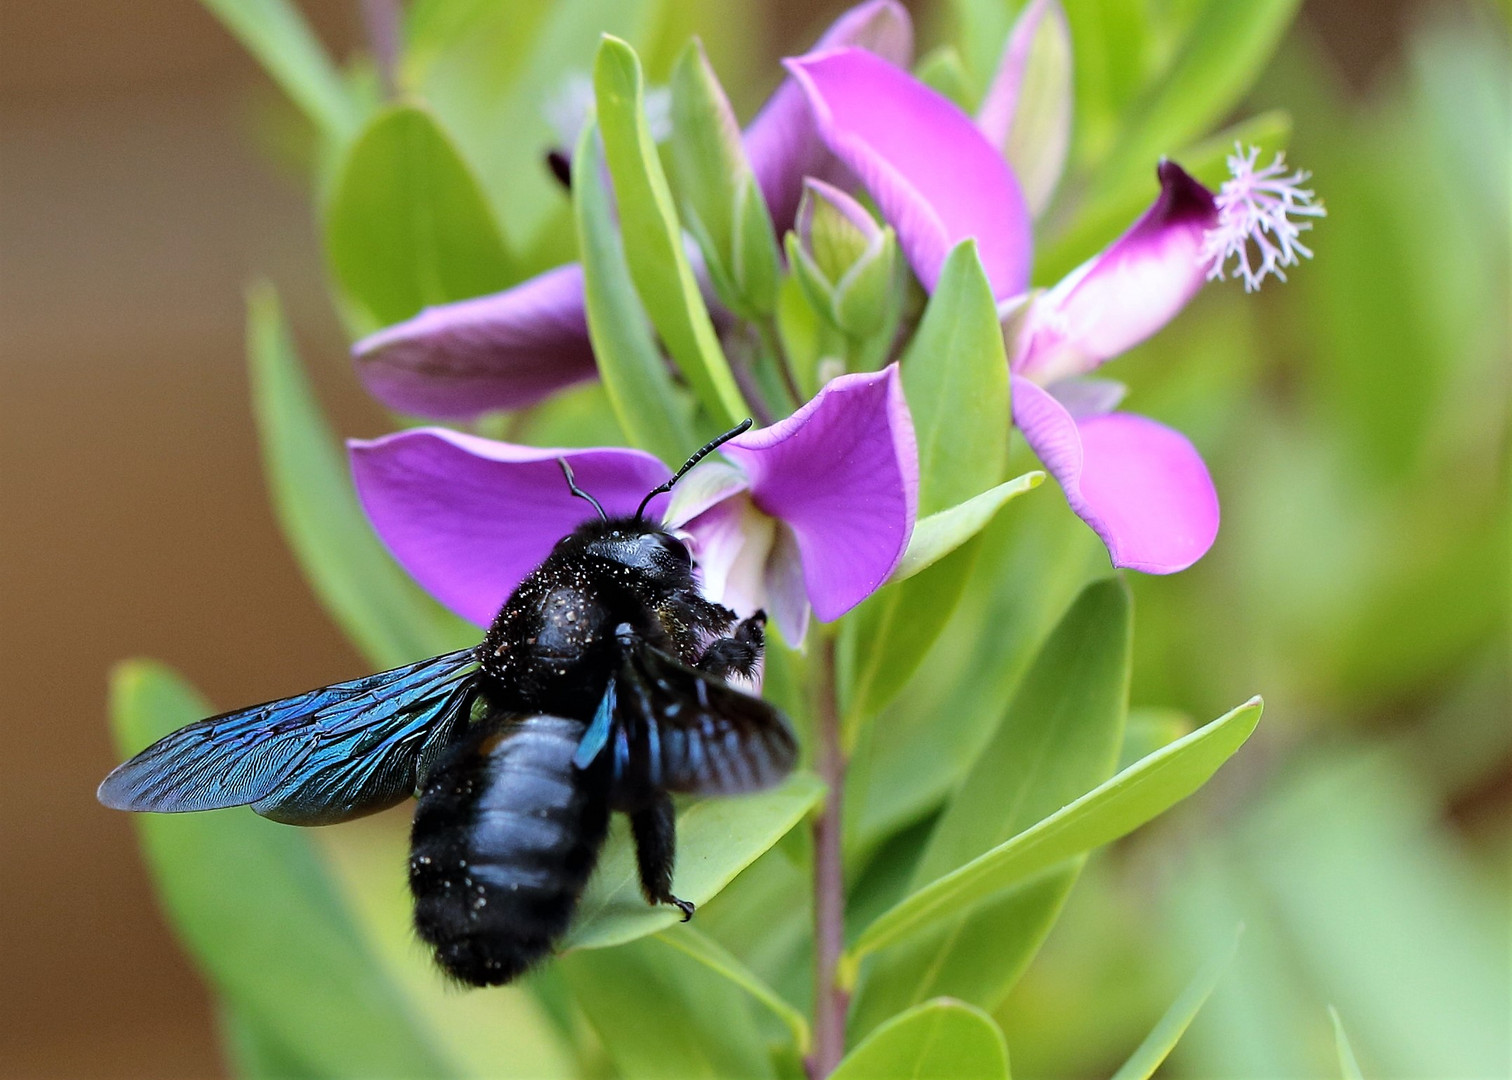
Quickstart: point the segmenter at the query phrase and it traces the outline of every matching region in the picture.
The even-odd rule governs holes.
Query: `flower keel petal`
[[[1163,190],[1154,203],[1121,238],[1034,301],[1023,325],[1013,370],[1043,383],[1089,371],[1149,337],[1174,317],[1201,288],[1208,270],[1201,258],[1205,233],[1217,219],[1213,194],[1173,163],[1165,161],[1157,169]]]

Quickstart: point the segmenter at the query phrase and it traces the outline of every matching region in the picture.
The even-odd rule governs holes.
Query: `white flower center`
[[[1299,256],[1311,258],[1313,253],[1299,239],[1301,233],[1312,228],[1312,222],[1304,219],[1325,216],[1324,206],[1314,202],[1314,191],[1299,187],[1311,174],[1299,170],[1288,175],[1283,154],[1278,153],[1271,165],[1257,170],[1258,147],[1251,146],[1247,154],[1236,144],[1236,153],[1227,158],[1232,178],[1224,183],[1215,199],[1219,216],[1216,226],[1206,231],[1199,261],[1209,266],[1208,279],[1224,280],[1227,263],[1232,256],[1235,262],[1231,272],[1244,281],[1246,291],[1255,291],[1269,273],[1285,282],[1284,267],[1298,264]]]

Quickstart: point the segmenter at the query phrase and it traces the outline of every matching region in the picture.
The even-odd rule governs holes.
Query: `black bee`
[[[265,817],[295,825],[325,825],[372,813],[418,794],[408,869],[417,929],[447,973],[472,986],[507,983],[545,956],[566,928],[599,854],[612,810],[629,814],[643,892],[649,903],[675,905],[689,919],[694,905],[671,894],[676,836],[671,793],[734,794],[772,786],[792,770],[797,748],[788,722],[776,708],[725,683],[726,676],[751,677],[763,658],[764,614],[743,620],[699,594],[689,549],[675,536],[642,516],[652,497],[668,491],[695,463],[749,426],[750,420],[703,447],[666,483],[647,494],[634,517],[610,518],[560,461],[571,495],[588,500],[599,514],[566,535],[509,596],[480,646],[204,720],[162,738],[105,777],[97,796],[109,808],[178,813],[246,805]]]

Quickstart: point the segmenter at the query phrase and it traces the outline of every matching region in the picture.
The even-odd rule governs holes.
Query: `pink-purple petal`
[[[806,634],[811,606],[804,578],[802,557],[796,536],[791,528],[780,522],[776,526],[772,547],[767,559],[766,587],[768,615],[786,643],[794,649],[802,646]]]
[[[747,128],[744,135],[745,151],[779,236],[792,226],[801,196],[803,178],[810,176],[838,180],[842,171],[819,138],[801,90],[791,78],[784,81]],[[898,65],[908,65],[913,55],[912,23],[906,10],[895,0],[870,0],[844,12],[816,42],[815,51],[855,45]]]
[[[1200,289],[1207,275],[1200,257],[1204,232],[1217,221],[1212,193],[1172,162],[1163,161],[1157,172],[1163,189],[1154,203],[1121,238],[1033,302],[1022,329],[1014,370],[1043,383],[1092,370],[1149,337],[1173,318]]]
[[[1173,573],[1189,567],[1206,553],[1216,538],[1220,516],[1216,492],[1207,468],[1192,444],[1182,434],[1144,417],[1127,413],[1110,413],[1077,421],[1053,396],[1024,378],[1013,378],[1013,418],[1040,459],[1059,482],[1073,511],[1091,526],[1107,546],[1113,565],[1155,574]]]
[[[350,445],[351,464],[358,493],[372,525],[399,563],[444,605],[474,623],[486,626],[522,578],[546,557],[557,540],[595,514],[590,505],[570,494],[556,458],[563,457],[572,465],[578,485],[595,496],[610,514],[632,515],[643,496],[670,476],[667,466],[649,453],[619,448],[563,450],[517,446],[441,429],[414,429],[371,441],[353,441]],[[648,513],[660,513],[667,497],[659,496]]]
[[[1032,225],[1022,193],[1006,161],[956,105],[909,75],[864,50],[846,48],[784,61],[803,88],[824,143],[864,184],[899,237],[899,241],[922,285],[932,291],[948,251],[964,238],[975,237],[986,274],[999,300],[1023,292],[1028,282]]]
[[[564,388],[597,376],[586,320],[581,266],[570,264],[548,271],[501,293],[427,308],[415,317],[362,339],[353,347],[358,373],[371,393],[388,407],[405,414],[438,418],[468,418],[489,411],[527,407]]]
[[[770,427],[744,434],[724,446],[723,453],[745,469],[754,504],[792,529],[802,561],[804,583],[816,614],[823,621],[835,620],[881,586],[901,558],[912,531],[917,507],[918,465],[913,427],[895,365],[881,371],[840,376],[825,386],[816,397],[791,416]]]

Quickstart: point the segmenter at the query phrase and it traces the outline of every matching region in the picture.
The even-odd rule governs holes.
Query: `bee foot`
[[[696,909],[696,905],[690,902],[677,897],[673,896],[667,902],[676,907],[682,912],[682,922],[686,923],[691,920]]]

